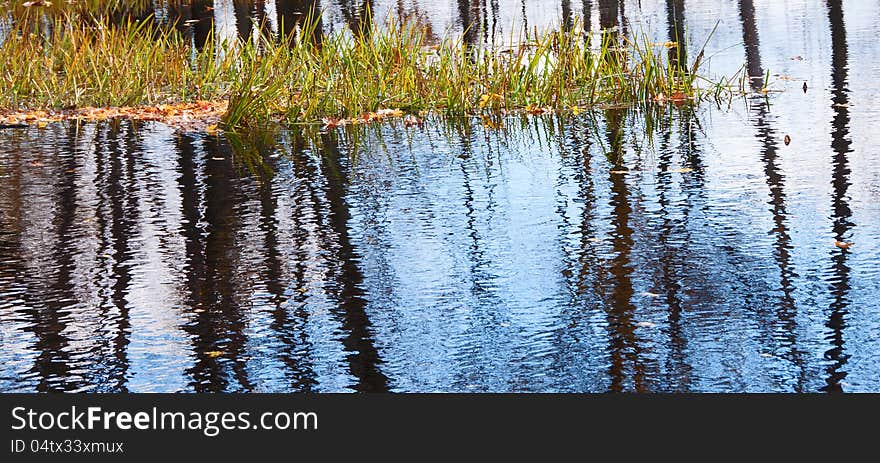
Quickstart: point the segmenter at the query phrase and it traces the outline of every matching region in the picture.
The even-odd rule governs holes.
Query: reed
[[[433,112],[448,115],[483,114],[518,110],[534,113],[579,110],[590,106],[659,103],[690,104],[731,89],[732,78],[716,83],[702,76],[703,50],[698,50],[694,63],[681,63],[671,58],[667,48],[684,44],[654,44],[645,33],[631,38],[611,32],[587,34],[580,25],[541,32],[525,32],[505,48],[469,47],[459,36],[429,44],[418,25],[391,20],[382,27],[323,36],[315,20],[303,19],[294,36],[281,39],[264,37],[254,42],[220,42],[211,37],[202,49],[194,49],[175,28],[161,27],[152,21],[127,19],[115,25],[95,16],[60,13],[42,21],[17,21],[6,33],[0,49],[0,108],[8,110],[76,108],[86,106],[128,106],[182,103],[200,100],[228,100],[228,110],[222,120],[227,129],[258,126],[274,121],[290,124],[327,120],[355,123],[383,118],[379,110],[400,109],[390,114]]]

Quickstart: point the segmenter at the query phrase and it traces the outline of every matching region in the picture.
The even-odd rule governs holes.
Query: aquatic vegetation
[[[417,24],[389,22],[383,27],[322,36],[315,20],[303,19],[296,34],[281,40],[266,37],[253,41],[218,42],[210,36],[205,46],[195,50],[175,28],[164,28],[151,21],[127,19],[115,26],[92,15],[58,14],[42,21],[19,20],[0,46],[0,105],[8,122],[31,110],[70,110],[86,107],[138,107],[209,101],[229,101],[220,125],[230,130],[270,123],[323,123],[328,129],[347,124],[373,123],[391,118],[405,118],[410,125],[419,125],[427,112],[458,116],[522,111],[532,114],[563,111],[576,114],[585,107],[627,105],[639,103],[686,105],[731,89],[728,78],[715,83],[701,76],[702,51],[690,65],[671,58],[668,49],[685,45],[673,42],[653,44],[645,33],[631,38],[609,31],[589,35],[579,25],[542,32],[527,32],[504,48],[475,48],[454,37],[430,44]],[[117,112],[116,116],[138,118],[137,109]]]

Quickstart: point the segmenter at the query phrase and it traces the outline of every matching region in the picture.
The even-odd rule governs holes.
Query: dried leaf
[[[331,130],[337,128],[341,123],[339,119],[335,117],[324,117],[322,120],[326,129]]]
[[[199,128],[204,129],[218,122],[227,109],[228,102],[224,101],[204,101],[200,100],[195,102],[181,103],[170,105],[131,107],[107,107],[103,108],[89,107],[57,112],[37,111],[19,111],[0,115],[0,126],[17,125],[25,121],[36,121],[38,125],[42,122],[56,122],[71,119],[79,120],[100,121],[119,118],[123,119],[160,122],[173,126],[184,128]]]
[[[549,109],[535,105],[530,104],[525,107],[525,111],[530,114],[535,115],[539,115],[549,111]]]
[[[478,104],[481,109],[493,104],[496,103],[500,104],[503,99],[502,95],[495,93],[485,94],[481,95]]]
[[[403,117],[405,113],[399,109],[379,109],[375,114],[382,118],[387,117],[392,118]]]
[[[414,115],[410,114],[404,118],[404,125],[407,127],[411,127],[415,126],[420,127],[424,125],[424,121]]]
[[[835,246],[841,249],[847,249],[854,245],[854,243],[850,242],[844,242],[837,240],[835,240]]]
[[[481,119],[482,119],[482,125],[487,128],[494,129],[499,129],[503,127],[503,123],[500,118],[496,120],[491,117],[487,115],[483,115]]]

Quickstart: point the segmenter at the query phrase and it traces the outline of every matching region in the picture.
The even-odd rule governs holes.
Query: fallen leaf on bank
[[[847,249],[854,245],[854,243],[850,242],[844,242],[837,240],[835,240],[835,246],[841,249]]]
[[[24,122],[36,122],[38,128],[42,122],[57,122],[70,119],[74,120],[101,121],[112,119],[122,119],[160,122],[176,127],[188,129],[205,129],[209,126],[218,122],[227,109],[227,101],[206,101],[200,100],[195,102],[168,104],[153,106],[121,107],[89,107],[59,111],[26,110],[0,113],[0,126],[17,125]]]

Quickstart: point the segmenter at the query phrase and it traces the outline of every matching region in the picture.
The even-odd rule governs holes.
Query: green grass
[[[0,109],[15,110],[169,104],[199,100],[229,100],[229,109],[222,122],[229,129],[259,126],[274,121],[290,124],[321,121],[323,117],[350,118],[389,108],[411,113],[427,111],[454,116],[520,110],[532,112],[581,110],[590,106],[672,101],[687,105],[728,90],[727,81],[713,82],[701,76],[702,50],[694,63],[675,63],[664,46],[651,43],[646,34],[628,38],[612,33],[586,35],[580,26],[525,34],[509,41],[516,44],[503,49],[471,48],[454,36],[430,45],[417,25],[391,22],[382,27],[318,37],[315,21],[304,20],[297,36],[282,40],[266,37],[257,42],[219,43],[211,37],[203,50],[193,50],[176,29],[164,29],[151,22],[125,20],[115,26],[95,15],[60,13],[16,22],[0,47]]]

